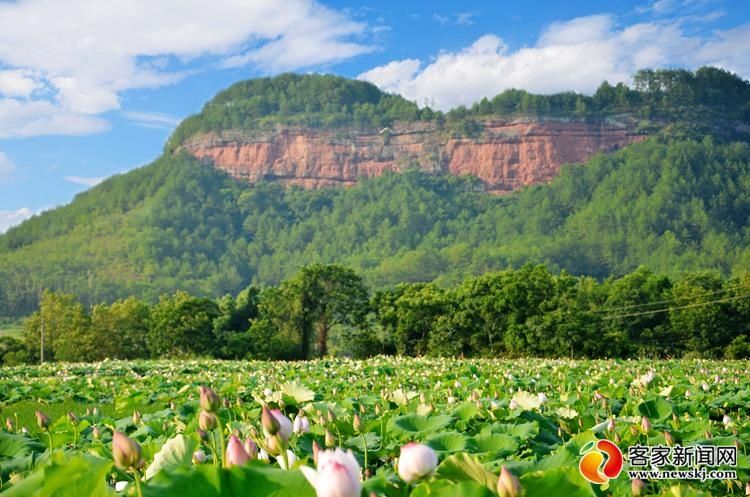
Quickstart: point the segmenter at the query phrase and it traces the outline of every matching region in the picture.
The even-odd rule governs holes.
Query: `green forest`
[[[575,277],[564,271],[556,275],[540,264],[468,278],[446,289],[433,283],[405,283],[373,292],[353,270],[337,265],[312,264],[277,286],[261,288],[251,285],[236,296],[226,295],[219,299],[197,297],[181,292],[162,296],[152,305],[134,297],[89,307],[71,294],[44,292],[39,310],[24,321],[24,341],[0,337],[0,365],[39,361],[43,346],[45,361],[98,361],[107,358],[217,357],[227,359],[306,359],[331,355],[362,357],[378,354],[465,357],[663,357],[750,358],[750,272],[741,278],[725,279],[714,273],[695,273],[676,279],[660,276],[643,267],[621,278],[610,278],[601,283],[590,277]]]
[[[750,115],[750,84],[723,70],[704,68],[695,71],[639,71],[631,88],[604,84],[592,97],[534,96],[512,90],[467,108],[437,115],[365,83],[329,76],[282,76],[238,83],[209,102],[202,113],[185,121],[172,138],[171,144],[201,129],[253,126],[266,119],[288,122],[287,118],[340,115],[344,123],[358,112],[391,120],[428,119],[463,122],[485,115],[509,115],[527,110],[531,97],[544,115],[581,112],[590,117],[630,111],[643,120],[662,119],[660,130],[644,141],[610,154],[598,154],[584,164],[567,164],[555,180],[504,196],[487,195],[476,178],[433,175],[414,170],[366,180],[349,189],[333,188],[309,191],[267,183],[245,185],[181,152],[166,152],[151,164],[112,178],[77,196],[71,204],[40,214],[0,236],[0,318],[18,318],[36,311],[45,290],[75,295],[86,308],[131,297],[156,305],[162,295],[183,291],[200,299],[236,295],[250,284],[261,288],[278,286],[306,265],[335,263],[351,268],[374,292],[403,283],[432,283],[445,290],[484,273],[523,267],[526,263],[543,264],[552,272],[603,279],[623,276],[643,265],[672,279],[707,269],[726,278],[742,276],[750,265],[750,151],[747,141],[736,139]],[[239,103],[259,100],[265,102],[261,109]],[[338,112],[322,104],[339,103]],[[574,101],[581,97],[586,112]]]

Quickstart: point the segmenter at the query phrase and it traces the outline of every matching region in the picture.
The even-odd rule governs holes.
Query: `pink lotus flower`
[[[318,457],[317,470],[304,466],[300,468],[304,475],[316,491],[317,497],[358,497],[361,492],[361,469],[356,459],[351,451],[343,451],[340,447],[333,450],[320,451]]]
[[[438,459],[434,450],[428,446],[412,442],[402,446],[398,463],[398,472],[400,477],[406,482],[411,483],[430,475],[435,471],[438,463]]]
[[[226,462],[228,467],[235,466],[239,466],[243,465],[249,461],[250,457],[242,443],[235,435],[231,435],[228,441],[226,451]]]

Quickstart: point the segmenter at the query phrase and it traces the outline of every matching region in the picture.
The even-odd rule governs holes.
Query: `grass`
[[[23,332],[22,322],[20,321],[0,321],[0,337],[3,337],[7,336],[21,339]]]

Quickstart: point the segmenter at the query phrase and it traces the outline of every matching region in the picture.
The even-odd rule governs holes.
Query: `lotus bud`
[[[310,427],[309,420],[305,416],[298,413],[294,420],[293,427],[293,432],[298,435],[308,432]]]
[[[426,402],[426,395],[424,393],[420,393],[419,400],[420,398],[420,403],[425,404]]]
[[[317,497],[359,497],[362,491],[361,478],[361,468],[351,451],[345,451],[338,449],[320,452],[316,465],[317,470],[304,466],[300,468],[306,478],[316,491]]]
[[[37,410],[35,413],[37,419],[37,423],[40,429],[45,430],[45,431],[49,429],[50,421],[49,417],[42,412]]]
[[[175,411],[176,409],[176,405],[174,401],[170,401],[170,405],[169,406],[170,410]]]
[[[258,460],[264,461],[267,462],[269,461],[269,455],[267,451],[261,448],[258,453]]]
[[[87,407],[86,410],[86,416],[90,416],[92,415],[92,411],[90,407]]]
[[[616,426],[615,419],[611,417],[607,424],[607,430],[611,432],[614,432],[616,428]]]
[[[72,425],[77,426],[79,422],[79,418],[76,415],[76,414],[71,411],[69,411],[67,415],[67,416],[69,420]]]
[[[276,456],[280,454],[285,447],[283,441],[280,442],[280,437],[276,436],[266,437],[266,447],[269,454]]]
[[[750,482],[747,482],[745,488],[745,495],[748,497],[750,497]]]
[[[213,431],[218,425],[218,419],[216,415],[212,412],[201,411],[199,415],[199,428],[205,432]]]
[[[257,429],[253,426],[252,425],[249,429],[249,432],[250,438],[254,439],[258,439],[258,434],[259,436]]]
[[[705,438],[708,439],[712,439],[713,437],[711,431],[706,431],[704,435]]]
[[[312,443],[313,460],[316,465],[317,465],[319,454],[321,449],[320,448],[318,444],[314,439]]]
[[[498,479],[497,490],[499,497],[521,497],[523,494],[523,489],[519,479],[504,466],[502,466],[499,478]]]
[[[362,426],[362,421],[359,415],[355,413],[353,417],[353,428],[356,433],[360,433]]]
[[[229,409],[231,408],[231,404],[229,400],[230,399],[224,398],[223,397],[222,404],[224,408]]]
[[[334,437],[330,430],[326,429],[324,440],[326,447],[334,447],[335,443]]]
[[[5,423],[5,424],[7,431],[12,432],[13,432],[15,428],[15,424],[13,420],[10,418],[6,418]]]
[[[92,436],[95,440],[99,440],[101,437],[101,431],[98,426],[95,425],[92,429]]]
[[[196,431],[201,441],[204,442],[208,441],[208,435],[205,430],[198,428]]]
[[[327,420],[330,424],[331,423],[335,422],[335,416],[332,410],[329,409],[327,412]]]
[[[728,415],[725,414],[722,419],[722,423],[724,424],[725,428],[728,428],[732,423],[732,418]]]
[[[287,470],[293,466],[296,461],[296,455],[292,451],[287,449],[286,452],[286,462],[283,457],[277,456],[277,462],[282,469]],[[287,468],[287,461],[289,466]]]
[[[204,451],[202,450],[198,450],[193,453],[192,460],[193,464],[196,465],[202,464],[206,459],[206,455]]]
[[[622,441],[620,435],[616,433],[615,434],[614,439],[615,443],[619,445],[621,442]]]
[[[270,436],[274,436],[279,432],[280,428],[278,420],[272,415],[270,410],[266,406],[262,406],[261,423],[266,434]]]
[[[651,429],[652,425],[648,417],[643,416],[641,423],[641,428],[644,433],[648,433]]]
[[[210,388],[205,386],[199,387],[200,397],[200,406],[204,411],[211,412],[216,412],[221,404],[218,396],[215,391]]]
[[[135,425],[140,424],[142,420],[142,416],[140,412],[138,410],[134,410],[133,414],[132,415],[132,420]]]
[[[675,445],[675,441],[674,438],[669,431],[664,431],[664,433],[665,441],[666,445],[671,447]]]
[[[144,462],[141,456],[141,448],[138,443],[120,432],[115,431],[113,435],[112,448],[113,457],[115,464],[119,469],[126,470],[132,468],[139,468],[143,466]]]
[[[277,403],[279,409],[283,409],[287,406],[286,405],[283,399],[280,399]]]
[[[245,450],[251,459],[256,459],[258,454],[258,448],[254,441],[249,438],[245,440],[244,445]]]
[[[645,494],[646,489],[646,485],[644,481],[638,478],[634,478],[631,483],[631,493],[633,497],[639,497]]]
[[[28,427],[24,426],[21,428],[21,432],[25,435],[28,435],[29,433]]]
[[[236,408],[240,409],[243,407],[243,403],[241,398],[237,397],[235,404]]]
[[[594,392],[593,396],[593,400],[596,402],[598,402],[604,399],[605,398],[603,394],[597,390],[597,391]]]
[[[250,460],[250,457],[242,443],[235,435],[231,435],[228,441],[226,451],[226,463],[228,467],[237,466],[242,466]]]
[[[366,413],[366,409],[364,405],[360,403],[359,406],[359,411],[361,415],[364,415]]]
[[[408,483],[412,483],[424,477],[431,475],[436,469],[438,462],[437,455],[433,449],[426,445],[411,442],[401,447],[398,463],[398,473],[401,478]]]
[[[375,407],[375,413],[378,417],[381,413],[381,408],[379,404],[376,404]]]

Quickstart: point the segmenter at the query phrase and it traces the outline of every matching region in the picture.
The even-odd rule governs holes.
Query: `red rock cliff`
[[[473,174],[484,182],[488,191],[499,193],[513,190],[523,186],[548,181],[557,175],[562,164],[584,161],[596,153],[612,151],[642,139],[626,126],[575,122],[513,122],[485,121],[483,130],[477,138],[450,138],[446,132],[429,123],[396,126],[377,132],[339,131],[292,128],[281,128],[276,131],[250,134],[231,131],[198,135],[187,140],[181,147],[198,158],[211,160],[215,166],[238,179],[253,182],[265,179],[312,188],[334,185],[352,185],[360,178],[377,176],[386,171],[400,171],[411,166],[432,172],[447,172],[457,175]]]

